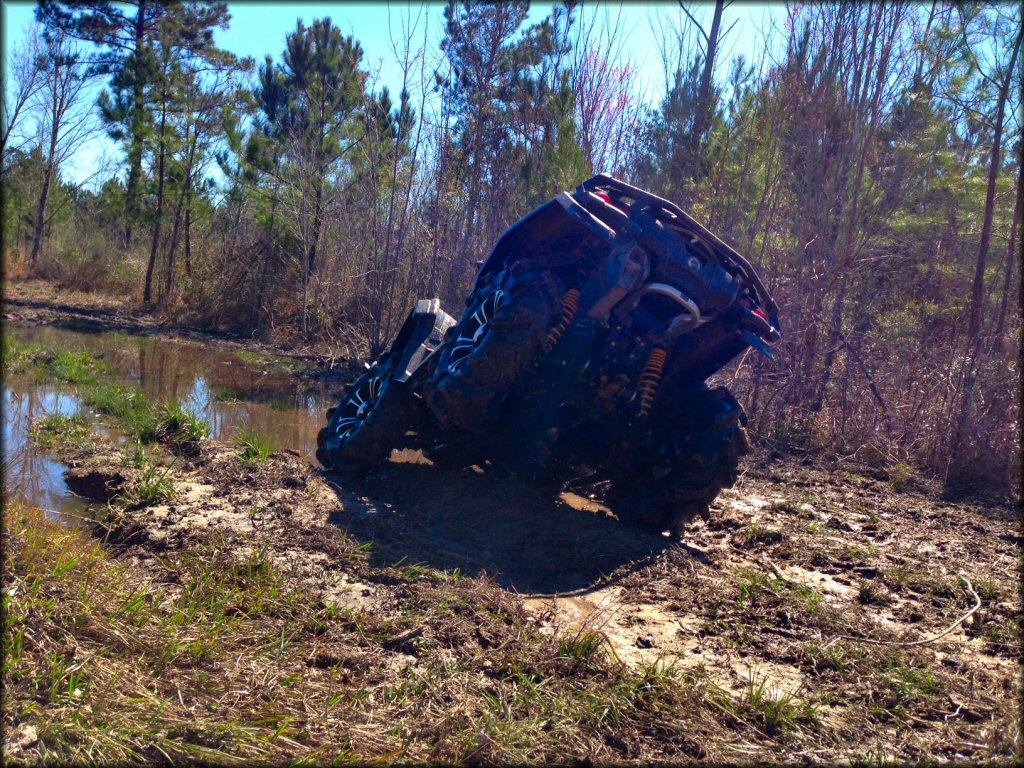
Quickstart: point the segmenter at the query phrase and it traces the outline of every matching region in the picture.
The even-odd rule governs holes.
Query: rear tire
[[[441,352],[435,373],[427,385],[425,395],[426,404],[442,424],[473,432],[478,431],[495,420],[502,404],[513,387],[532,367],[554,322],[559,306],[560,293],[555,277],[531,260],[523,259],[502,272],[474,297]]]
[[[739,458],[749,452],[745,413],[727,388],[720,387],[713,390],[705,388],[678,400],[687,404],[672,416],[655,414],[668,429],[656,430],[647,446],[613,478],[610,500],[612,507],[623,521],[657,532],[668,531],[675,539],[682,535],[687,524],[697,517],[708,518],[710,505],[723,489],[733,486],[738,478]]]

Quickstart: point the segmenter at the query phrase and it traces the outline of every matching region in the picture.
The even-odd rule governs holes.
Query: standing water
[[[112,333],[92,334],[45,327],[6,327],[3,331],[16,340],[57,349],[83,350],[102,358],[115,369],[114,379],[141,389],[152,402],[177,402],[208,424],[213,438],[229,443],[244,431],[257,431],[278,450],[295,449],[315,464],[316,435],[324,423],[324,410],[335,404],[342,385],[304,380],[211,344],[176,341]],[[79,516],[87,504],[70,494],[62,477],[65,467],[28,439],[32,422],[51,414],[94,416],[78,399],[73,389],[49,382],[37,382],[31,374],[6,376],[3,385],[3,456],[5,497],[61,515]]]

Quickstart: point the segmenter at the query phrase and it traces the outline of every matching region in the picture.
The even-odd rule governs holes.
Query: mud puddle
[[[316,435],[323,422],[324,411],[332,404],[342,386],[295,378],[252,355],[249,359],[214,345],[111,333],[86,333],[42,326],[22,327],[7,324],[3,331],[17,341],[52,348],[83,350],[102,358],[114,368],[114,379],[141,389],[154,402],[177,401],[209,425],[212,438],[229,443],[244,431],[255,431],[267,438],[276,450],[296,450],[312,463]],[[30,374],[5,377],[3,384],[3,424],[4,492],[10,499],[73,518],[82,514],[89,504],[71,494],[63,478],[65,466],[34,445],[28,436],[32,423],[45,416],[82,414],[94,418],[73,394],[51,383],[38,381]]]

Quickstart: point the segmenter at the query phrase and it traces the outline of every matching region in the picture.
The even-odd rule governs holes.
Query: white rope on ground
[[[970,581],[963,572],[958,572],[958,576],[964,581],[975,602],[971,609],[941,632],[931,637],[913,641],[891,641],[845,635],[838,635],[824,647],[828,647],[838,639],[847,639],[871,644],[897,646],[903,647],[923,645],[934,642],[950,634],[981,608],[981,600]]]

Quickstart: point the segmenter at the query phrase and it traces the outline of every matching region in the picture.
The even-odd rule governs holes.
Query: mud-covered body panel
[[[455,325],[457,320],[441,309],[440,299],[419,300],[400,330],[391,348],[401,353],[395,367],[394,380],[401,382],[408,381],[416,372],[442,344],[448,329]]]

